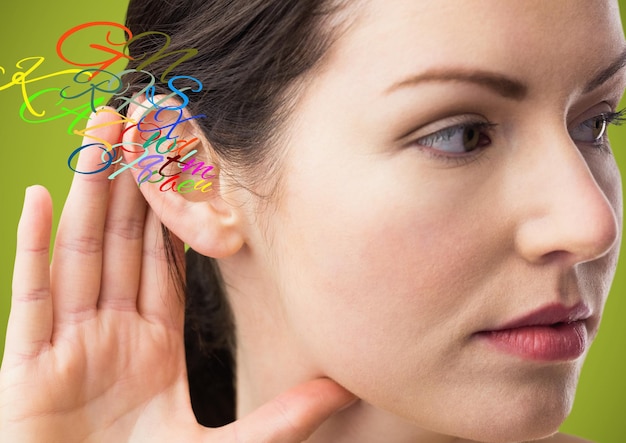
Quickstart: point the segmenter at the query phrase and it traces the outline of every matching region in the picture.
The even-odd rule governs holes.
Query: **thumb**
[[[241,443],[299,443],[305,440],[332,415],[355,401],[356,397],[332,380],[324,378],[310,381],[299,385],[280,395],[264,405],[251,414],[221,429],[230,434],[230,438],[226,440]]]

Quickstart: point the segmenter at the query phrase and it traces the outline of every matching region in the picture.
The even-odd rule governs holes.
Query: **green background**
[[[0,174],[0,202],[4,208],[0,225],[0,337],[4,337],[10,301],[12,268],[15,249],[15,231],[20,213],[24,190],[30,184],[43,184],[50,190],[55,204],[55,220],[57,220],[72,177],[65,163],[65,157],[81,142],[77,136],[65,134],[71,119],[66,118],[43,124],[27,124],[19,118],[18,111],[21,101],[19,88],[13,87],[0,93],[0,129],[5,138],[2,147],[4,162]],[[566,432],[585,437],[601,443],[626,443],[626,323],[622,316],[626,316],[626,248],[622,253],[619,267],[607,305],[601,331],[590,351],[582,375],[573,412],[561,429]],[[45,56],[46,60],[38,72],[49,73],[68,68],[55,54],[55,42],[65,31],[79,24],[91,21],[123,21],[127,0],[108,0],[97,4],[73,0],[64,0],[60,8],[60,2],[35,0],[25,3],[11,2],[0,7],[3,25],[0,29],[0,63],[10,74],[15,62],[27,56]],[[626,127],[612,129],[611,135],[614,151],[622,170],[626,172]],[[58,86],[59,82],[33,84],[29,88],[30,94],[40,90],[43,85]],[[622,12],[622,23],[626,22],[626,0],[619,0]],[[0,75],[0,85],[6,83],[8,75]],[[0,340],[0,353],[3,348],[3,340]]]

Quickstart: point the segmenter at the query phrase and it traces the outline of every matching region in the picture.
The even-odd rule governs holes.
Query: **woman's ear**
[[[216,258],[226,257],[238,251],[244,243],[244,234],[242,230],[242,215],[238,206],[225,200],[223,191],[224,185],[215,157],[210,154],[212,150],[195,121],[202,116],[193,116],[184,108],[171,99],[159,102],[163,97],[157,96],[149,101],[145,100],[141,105],[129,110],[130,117],[122,137],[120,149],[123,153],[124,159],[115,173],[132,173],[142,193],[150,206],[162,223],[184,242],[201,254]]]

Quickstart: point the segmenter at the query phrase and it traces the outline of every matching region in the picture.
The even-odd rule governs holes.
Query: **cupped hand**
[[[290,443],[303,441],[330,416],[353,400],[353,396],[329,379],[313,380],[284,393],[252,414],[222,428],[210,429],[201,427],[195,420],[189,398],[184,353],[183,331],[184,303],[169,270],[158,219],[145,202],[131,174],[124,172],[111,181],[107,177],[112,171],[106,170],[96,174],[76,174],[59,224],[52,263],[48,263],[53,204],[47,191],[39,186],[28,188],[19,225],[11,310],[0,376],[0,443],[143,442]],[[95,170],[101,162],[102,149],[86,149],[81,153],[77,171]],[[122,124],[113,124],[94,131],[93,136],[114,144],[120,137]],[[115,120],[113,113],[98,113],[89,123],[94,126]],[[183,255],[183,244],[175,239],[176,254]],[[95,143],[87,138],[83,144]]]

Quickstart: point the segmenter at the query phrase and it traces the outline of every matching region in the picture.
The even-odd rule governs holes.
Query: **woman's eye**
[[[579,142],[595,144],[601,144],[603,141],[607,132],[608,127],[610,124],[619,125],[623,123],[626,109],[621,111],[601,114],[584,121],[570,131],[570,135],[575,142]]]
[[[481,122],[482,123],[462,124],[446,128],[421,138],[415,142],[421,146],[427,147],[447,153],[458,154],[466,153],[488,146],[491,142],[488,131],[492,124]]]
[[[609,121],[606,115],[603,114],[587,120],[581,123],[570,132],[572,139],[577,142],[590,143],[596,143],[601,140],[602,140],[606,132]]]

